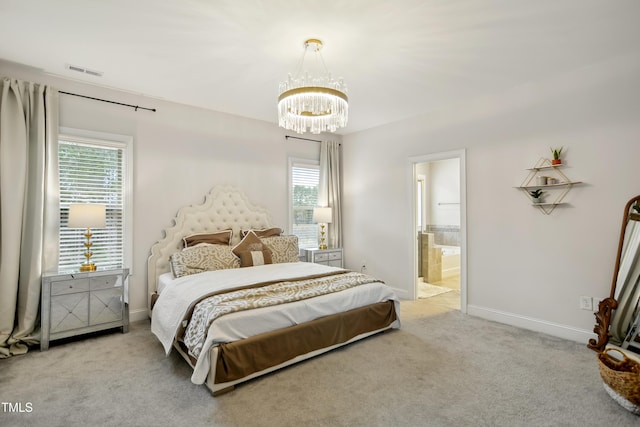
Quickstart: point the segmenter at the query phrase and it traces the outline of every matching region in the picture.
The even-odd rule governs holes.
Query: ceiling
[[[307,38],[319,38],[324,42],[323,59],[334,77],[343,77],[347,83],[350,102],[349,125],[338,133],[347,134],[418,115],[470,99],[493,94],[638,51],[640,2],[636,0],[331,0],[320,1],[284,0],[0,0],[0,58],[40,69],[51,74],[157,98],[277,123],[276,103],[279,83],[296,70]],[[104,73],[98,77],[69,70],[69,64]]]

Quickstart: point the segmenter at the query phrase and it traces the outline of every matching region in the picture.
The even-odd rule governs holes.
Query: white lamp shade
[[[68,228],[104,228],[106,220],[106,205],[88,204],[77,204],[75,205],[70,205],[69,210]]]
[[[319,223],[332,223],[332,207],[315,207],[313,213],[313,218],[314,222]]]

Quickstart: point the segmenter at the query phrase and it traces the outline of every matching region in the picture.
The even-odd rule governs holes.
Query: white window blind
[[[106,227],[101,229],[92,229],[93,254],[91,261],[101,268],[124,268],[125,258],[125,175],[126,147],[112,144],[86,143],[61,138],[59,142],[60,215],[59,269],[63,271],[76,269],[85,261],[84,234],[86,230],[67,227],[70,204],[104,204],[106,208]]]
[[[313,209],[317,206],[318,200],[319,170],[319,166],[317,165],[295,163],[291,166],[292,202],[292,233],[298,236],[299,244],[299,248],[314,248],[318,246],[318,226],[313,221]]]

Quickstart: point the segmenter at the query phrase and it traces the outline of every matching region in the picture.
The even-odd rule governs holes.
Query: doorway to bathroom
[[[413,172],[412,180],[414,199],[413,207],[415,246],[414,244],[415,274],[415,299],[438,298],[466,313],[466,264],[464,254],[466,253],[464,164],[464,151],[456,151],[412,158]]]

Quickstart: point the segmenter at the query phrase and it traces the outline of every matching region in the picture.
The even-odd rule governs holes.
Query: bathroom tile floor
[[[416,309],[429,311],[433,310],[440,312],[443,310],[460,310],[460,276],[453,276],[442,281],[433,284],[433,285],[445,287],[452,289],[452,291],[426,298],[421,298],[413,302]]]
[[[454,275],[456,276],[451,276],[444,279],[438,282],[432,283],[433,285],[445,287],[456,290],[460,290],[460,276],[458,275]]]

